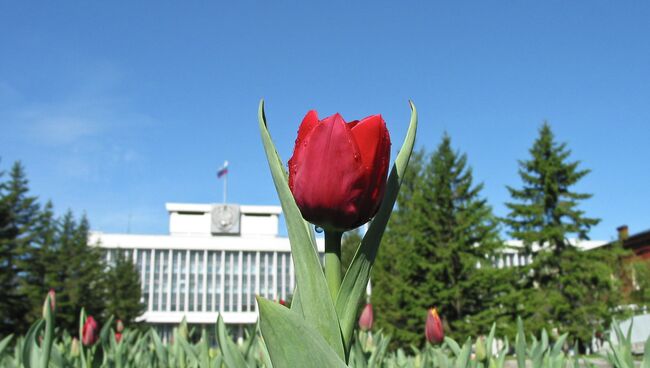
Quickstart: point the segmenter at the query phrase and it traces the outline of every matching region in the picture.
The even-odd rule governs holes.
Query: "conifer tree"
[[[48,201],[38,215],[37,221],[34,229],[33,244],[31,251],[33,255],[30,262],[26,267],[24,275],[21,279],[22,288],[29,302],[30,308],[27,317],[27,321],[32,322],[42,317],[42,304],[44,297],[50,289],[55,289],[56,284],[53,281],[52,269],[56,259],[56,238],[57,222],[54,216],[52,202]]]
[[[593,333],[607,325],[611,319],[611,308],[617,298],[612,279],[613,270],[608,263],[608,255],[600,251],[580,251],[570,239],[587,240],[589,229],[599,223],[599,219],[587,217],[584,211],[578,208],[581,201],[591,198],[591,194],[573,192],[571,188],[590,172],[586,169],[579,169],[580,161],[569,161],[570,152],[564,143],[557,143],[549,125],[545,122],[539,131],[539,135],[530,150],[531,159],[519,162],[519,174],[523,182],[522,189],[507,187],[514,202],[506,203],[510,211],[505,221],[509,227],[511,236],[522,241],[524,246],[523,252],[533,256],[532,264],[520,270],[521,280],[519,287],[512,299],[520,301],[511,305],[516,308],[512,314],[522,314],[526,319],[527,327],[533,330],[558,328],[562,332],[568,332],[582,344],[590,340]]]
[[[119,249],[115,254],[115,259],[110,266],[106,275],[108,289],[106,299],[106,314],[122,320],[125,323],[132,323],[144,312],[145,306],[141,301],[141,291],[140,276],[131,258],[125,256]]]
[[[59,250],[57,251],[54,274],[56,275],[57,307],[57,325],[73,334],[78,328],[78,317],[82,307],[91,315],[101,318],[105,317],[105,292],[106,288],[105,279],[105,265],[102,260],[100,250],[95,247],[88,246],[88,235],[89,225],[84,215],[78,224],[69,210],[62,219],[57,236]]]
[[[26,317],[30,309],[29,300],[25,292],[24,284],[21,280],[29,270],[28,266],[34,259],[33,245],[34,229],[37,221],[39,208],[36,197],[29,195],[28,181],[23,167],[20,162],[16,162],[12,167],[7,181],[0,185],[0,241],[0,303],[0,335],[5,335],[14,331],[26,329],[30,323]]]
[[[397,210],[392,215],[373,275],[373,300],[379,325],[392,335],[396,346],[421,345],[427,308],[437,307],[449,335],[463,338],[469,334],[486,333],[494,316],[492,306],[499,295],[494,289],[500,286],[498,282],[499,272],[492,267],[491,255],[500,247],[497,223],[486,200],[481,197],[482,184],[474,184],[472,170],[467,165],[467,156],[453,150],[449,136],[445,135],[434,153],[428,157],[421,151],[413,155],[399,195]]]

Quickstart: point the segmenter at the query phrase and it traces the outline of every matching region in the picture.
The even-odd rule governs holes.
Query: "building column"
[[[165,252],[161,250],[160,252],[159,263],[159,278],[158,283],[159,281],[158,294],[158,310],[163,310],[162,307],[163,285],[163,267],[165,262],[164,259],[164,254]]]
[[[212,253],[212,282],[211,299],[212,310],[210,311],[217,311],[218,313],[219,309],[216,306],[216,277],[217,265],[216,267],[217,260],[217,256],[218,252],[216,251]]]
[[[173,251],[171,248],[168,252],[167,259],[167,270],[168,270],[166,290],[167,295],[166,300],[166,306],[165,311],[171,311],[171,295],[172,285],[173,263]]]
[[[245,302],[247,311],[252,311],[252,308],[247,308],[251,305],[252,284],[252,260],[253,254],[254,253],[250,252],[247,255],[247,271],[248,269],[247,279],[246,298]]]
[[[146,254],[144,249],[140,249],[139,252],[142,253],[141,256],[142,260],[140,272],[141,288],[141,292],[144,293],[144,289],[146,286],[145,272],[147,259],[145,255]],[[142,294],[141,301],[142,302],[147,302],[145,301],[144,301],[144,297]]]
[[[225,307],[224,306],[225,284],[225,265],[226,251],[221,251],[221,262],[220,285],[220,298],[219,311],[220,313],[224,311]]]
[[[154,278],[155,262],[155,249],[151,249],[150,253],[150,257],[149,278],[149,287],[148,308],[146,308],[150,311],[154,310],[153,309],[153,282]]]
[[[198,284],[199,276],[199,268],[198,270],[199,264],[199,252],[196,252],[194,258],[195,269],[194,276],[194,286],[193,295],[194,311],[198,311],[199,310],[198,305],[198,290],[199,282]]]
[[[281,268],[282,272],[280,273],[281,281],[281,291],[280,296],[281,294],[281,299],[286,300],[286,272],[286,268],[287,254],[283,253],[281,259],[282,257]]]
[[[180,296],[181,292],[180,281],[182,265],[181,251],[180,250],[175,254],[177,255],[176,278],[176,311],[180,311]]]
[[[261,266],[260,268],[261,262],[261,255],[259,251],[256,254],[255,260],[256,264],[256,273],[255,278],[256,276],[255,285],[255,296],[260,295],[260,280]],[[257,303],[255,303],[254,308],[254,310],[257,310]]]
[[[208,251],[204,249],[203,258],[203,273],[202,278],[203,276],[202,287],[202,298],[201,305],[202,303],[200,310],[204,312],[207,311],[207,280],[208,258]]]
[[[242,306],[243,284],[243,252],[239,250],[238,257],[238,286],[236,291],[237,293],[237,304],[235,310],[238,311],[242,311]]]
[[[186,280],[184,287],[185,291],[184,296],[184,304],[183,311],[186,312],[189,310],[189,296],[190,274],[190,258],[191,254],[190,250],[186,250],[186,267],[185,282]]]
[[[274,250],[273,254],[271,274],[273,278],[273,284],[272,282],[273,292],[273,298],[276,302],[278,299],[278,289],[277,291],[278,283],[277,266],[277,262],[278,252]]]

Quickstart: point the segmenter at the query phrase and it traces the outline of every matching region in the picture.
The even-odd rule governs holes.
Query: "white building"
[[[184,317],[190,325],[214,325],[220,312],[226,324],[238,326],[235,330],[242,337],[244,325],[256,323],[257,317],[255,295],[260,295],[272,300],[289,300],[295,287],[294,267],[291,259],[289,238],[279,236],[278,227],[281,210],[280,206],[252,206],[167,203],[166,208],[169,214],[169,235],[147,235],[92,233],[90,243],[107,250],[105,259],[110,263],[116,252],[121,251],[132,259],[141,275],[143,301],[147,307],[140,319],[155,326],[164,339],[169,338],[172,328],[180,323]],[[320,254],[325,248],[320,238],[317,242]]]

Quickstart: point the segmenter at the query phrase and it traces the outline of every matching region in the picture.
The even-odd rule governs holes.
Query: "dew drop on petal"
[[[315,230],[317,233],[321,233],[325,230],[323,228],[319,226],[315,226]]]

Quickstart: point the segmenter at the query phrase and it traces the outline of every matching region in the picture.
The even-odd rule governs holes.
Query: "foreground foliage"
[[[126,328],[120,335],[114,330],[112,317],[106,321],[95,344],[87,347],[80,343],[82,339],[70,336],[65,330],[58,338],[54,337],[54,315],[47,303],[45,318],[32,325],[27,334],[16,338],[11,334],[0,341],[0,367],[102,368],[123,367],[211,367],[218,368],[273,367],[268,352],[257,326],[252,326],[244,340],[238,344],[232,340],[223,321],[219,318],[214,332],[220,348],[212,347],[208,331],[191,329],[184,321],[174,329],[172,341],[164,343],[154,329],[142,330]],[[424,368],[428,367],[437,368],[502,368],[508,361],[520,368],[528,367],[543,368],[595,367],[592,357],[587,358],[568,354],[567,334],[551,339],[544,329],[539,336],[526,335],[522,321],[518,319],[516,339],[512,345],[506,337],[498,340],[494,324],[487,337],[482,336],[475,340],[467,339],[462,345],[447,336],[440,346],[427,345],[422,349],[413,348],[388,351],[390,337],[379,332],[355,332],[350,353],[349,367],[366,368]],[[620,342],[617,346],[610,343],[610,350],[603,356],[613,367],[626,368],[635,367],[629,330],[624,334],[615,323],[614,332]],[[645,345],[645,353],[640,364],[640,368],[650,368],[650,337]],[[79,337],[86,317],[82,311],[80,322]]]

